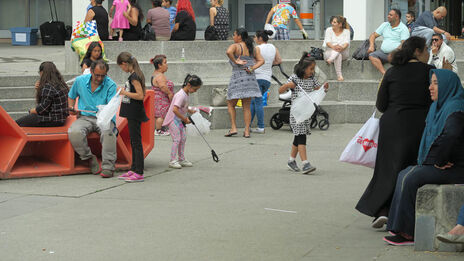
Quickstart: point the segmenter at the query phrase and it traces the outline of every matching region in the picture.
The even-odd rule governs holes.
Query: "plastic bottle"
[[[186,49],[182,48],[181,59],[182,62],[186,61],[185,60],[185,50]]]

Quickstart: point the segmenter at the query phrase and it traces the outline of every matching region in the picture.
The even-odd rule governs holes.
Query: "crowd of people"
[[[380,119],[378,149],[373,177],[355,208],[362,213],[374,217],[372,228],[383,228],[386,223],[390,235],[383,238],[391,245],[410,245],[414,243],[415,209],[416,192],[422,185],[464,183],[464,90],[458,77],[454,51],[445,43],[450,34],[437,27],[437,21],[446,16],[446,8],[440,7],[432,12],[423,12],[414,23],[414,14],[409,13],[408,25],[401,23],[401,12],[395,8],[390,11],[387,20],[369,38],[369,60],[383,75],[377,95],[376,108],[383,113]],[[70,142],[82,161],[88,161],[91,172],[106,178],[113,177],[116,158],[116,137],[118,133],[114,117],[108,130],[102,130],[96,123],[97,106],[108,103],[118,92],[123,96],[119,116],[127,118],[132,149],[132,165],[130,171],[118,177],[128,182],[143,182],[144,160],[141,138],[141,124],[148,120],[142,103],[146,93],[145,78],[135,57],[126,51],[118,55],[117,62],[122,71],[130,74],[124,87],[119,87],[107,76],[108,64],[102,60],[102,47],[97,41],[90,45],[81,65],[83,71],[90,72],[78,77],[69,89],[53,62],[43,62],[39,67],[40,80],[36,83],[37,105],[28,115],[17,120],[18,125],[24,127],[50,127],[63,126],[69,114],[78,116],[68,131]],[[245,128],[242,136],[250,139],[250,132],[264,133],[262,96],[270,87],[272,65],[281,63],[282,59],[277,48],[268,42],[274,32],[267,30],[257,31],[253,39],[243,27],[233,31],[233,43],[228,47],[226,54],[232,67],[232,73],[227,92],[227,105],[230,118],[230,128],[225,137],[238,135],[235,110],[238,100],[242,101]],[[150,61],[155,66],[150,81],[155,94],[155,121],[156,135],[170,135],[173,141],[169,167],[177,169],[194,166],[184,155],[186,139],[185,124],[191,123],[187,115],[196,112],[188,107],[190,94],[195,93],[203,84],[199,76],[187,74],[179,92],[173,93],[173,82],[167,79],[168,62],[165,55],[159,54]],[[154,0],[146,19],[156,26],[155,32],[161,41],[181,37],[195,27],[195,18],[189,0],[178,0],[176,12],[169,5],[171,1]],[[341,63],[347,57],[350,44],[350,27],[344,17],[336,16],[330,19],[331,27],[327,28],[324,41],[325,59],[329,64],[334,64],[338,80],[343,81]],[[316,65],[315,60],[305,51],[287,82],[279,88],[279,94],[291,90],[291,101],[295,100],[303,92],[310,92],[322,88],[328,91],[329,86],[318,82],[314,76]],[[316,170],[307,157],[307,136],[311,132],[310,121],[298,122],[290,114],[290,124],[294,136],[287,165],[289,169],[307,174]],[[128,24],[116,23],[112,28],[128,30],[119,36],[130,37],[130,28],[140,26],[141,11],[133,0],[116,0],[113,23],[123,8],[123,16],[129,17],[129,28],[123,28]],[[464,243],[464,206],[458,218],[458,225],[447,233],[438,235],[437,239],[447,242]],[[102,165],[88,147],[87,135],[92,132],[99,133],[102,146]],[[93,0],[87,16],[101,24],[109,20],[99,0]],[[209,21],[214,24],[225,17],[221,0],[212,0],[211,17],[218,17]],[[275,34],[283,39],[289,39],[285,21],[281,20]],[[278,5],[273,13],[281,12],[288,16],[294,13],[290,8]],[[374,40],[382,35],[383,41],[380,50],[374,51]],[[259,128],[251,130],[251,122],[256,114]],[[296,159],[298,153],[302,162],[302,170],[297,166]],[[227,27],[218,27],[221,35],[226,35]],[[393,66],[387,70],[382,66],[389,61]],[[164,24],[160,27],[158,21],[162,17]],[[79,107],[74,106],[79,98]]]

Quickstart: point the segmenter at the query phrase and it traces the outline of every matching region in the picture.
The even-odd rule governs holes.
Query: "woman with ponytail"
[[[408,166],[416,164],[422,133],[424,129],[427,113],[432,102],[428,88],[430,84],[430,72],[434,67],[427,64],[429,56],[424,38],[412,36],[403,43],[401,48],[392,54],[392,67],[387,70],[380,84],[376,104],[377,109],[384,114],[380,117],[379,130],[378,149],[373,177],[357,205],[356,209],[365,214],[374,217],[372,228],[382,228],[387,221],[391,202],[399,172]]]
[[[250,107],[251,99],[257,97],[262,97],[254,71],[264,64],[264,60],[261,55],[260,49],[254,47],[254,43],[252,38],[248,36],[248,32],[243,27],[235,30],[233,37],[235,43],[229,46],[226,53],[232,66],[232,74],[227,93],[228,110],[231,123],[231,127],[229,131],[225,136],[230,137],[237,134],[236,117],[236,112],[235,107],[239,99],[242,99],[243,112],[244,114],[245,128],[243,136],[246,138],[250,138],[250,132],[251,114]]]
[[[117,58],[117,63],[124,72],[131,73],[124,87],[119,87],[118,90],[123,96],[120,109],[119,116],[127,118],[132,150],[132,163],[131,170],[126,173],[119,176],[119,179],[123,179],[127,182],[140,182],[144,181],[143,170],[144,172],[144,157],[141,139],[141,123],[148,120],[143,104],[146,89],[145,86],[145,78],[135,57],[127,52],[121,52]]]
[[[163,130],[162,126],[170,105],[172,99],[174,95],[174,86],[173,82],[167,79],[165,75],[168,69],[167,59],[165,55],[160,54],[155,56],[151,61],[155,68],[151,78],[151,84],[155,94],[155,135],[164,136],[169,136],[169,132],[164,130]]]
[[[349,56],[350,36],[350,30],[345,18],[341,16],[334,16],[329,20],[332,26],[326,29],[324,41],[323,46],[325,49],[324,58],[328,64],[334,64],[335,69],[337,76],[337,81],[343,81],[344,79],[342,75],[342,60],[346,60]]]

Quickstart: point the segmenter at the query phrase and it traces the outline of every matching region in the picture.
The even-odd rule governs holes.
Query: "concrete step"
[[[22,74],[24,75],[8,75],[0,76],[0,87],[25,87],[29,86],[32,87],[36,84],[34,83],[39,80],[39,74],[27,75]],[[64,74],[62,75],[65,81],[67,81],[79,75],[80,74]]]
[[[35,88],[32,86],[26,86],[24,87],[0,87],[0,97],[3,99],[28,98],[34,98],[35,96]]]
[[[357,101],[344,102],[328,101],[322,101],[321,107],[329,113],[329,121],[331,124],[342,123],[364,123],[373,114],[375,102],[369,101],[365,101],[361,102]],[[215,107],[210,117],[206,116],[211,122],[211,129],[226,129],[230,128],[230,122],[227,107]],[[282,104],[270,104],[264,108],[264,121],[266,127],[270,127],[269,123],[272,116],[280,110]],[[243,111],[241,107],[236,107],[236,115],[237,125],[240,129],[244,127],[243,116]],[[252,126],[256,126],[256,118],[252,125]],[[283,129],[288,128],[284,126]]]
[[[28,109],[34,108],[36,104],[36,102],[34,98],[22,98],[18,99],[0,99],[0,106],[4,108],[7,112],[23,112],[28,111]]]

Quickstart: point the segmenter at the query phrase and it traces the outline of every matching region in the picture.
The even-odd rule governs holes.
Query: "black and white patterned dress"
[[[298,84],[304,91],[308,93],[313,91],[320,85],[318,81],[312,76],[306,79],[298,78],[296,74],[292,74],[288,79],[287,83],[294,82]],[[294,135],[310,135],[311,133],[310,123],[310,119],[306,120],[301,123],[296,123],[296,121],[292,114],[290,114],[290,124]],[[291,101],[293,102],[300,94],[304,95],[300,88],[296,87],[293,89],[291,89]]]
[[[247,61],[247,65],[238,65],[231,61],[229,61],[232,66],[232,74],[228,88],[227,93],[227,100],[240,99],[247,98],[262,97],[260,89],[254,72],[250,74],[244,70],[246,67],[254,65],[254,59],[253,57],[241,55],[239,59]],[[243,48],[241,53],[243,54]],[[239,44],[241,48],[243,47]],[[237,56],[234,58],[238,58]]]
[[[229,10],[221,6],[220,7],[216,7],[217,13],[214,19],[214,26],[218,34],[218,40],[227,40],[229,32]]]

